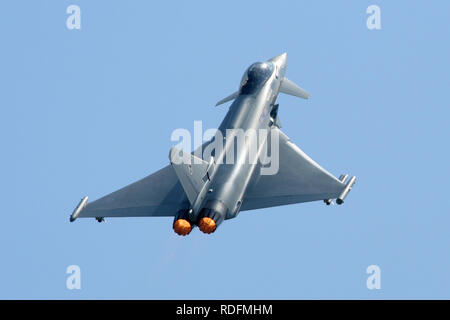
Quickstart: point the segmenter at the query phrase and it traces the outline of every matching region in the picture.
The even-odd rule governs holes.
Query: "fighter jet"
[[[348,180],[348,174],[344,174],[337,178],[318,165],[287,137],[281,130],[281,124],[278,114],[279,107],[276,101],[278,94],[282,93],[306,99],[311,95],[307,92],[285,77],[287,53],[283,53],[266,61],[253,63],[244,73],[238,90],[232,94],[218,102],[215,106],[233,101],[215,136],[192,152],[183,150],[177,146],[173,147],[169,153],[170,164],[145,178],[90,203],[87,196],[82,199],[70,217],[71,223],[78,218],[94,218],[101,223],[105,217],[147,217],[174,216],[172,228],[178,235],[187,236],[196,226],[203,232],[207,234],[213,233],[224,220],[235,218],[242,211],[321,200],[330,206],[335,198],[337,204],[342,204],[356,181],[355,175]],[[237,133],[245,133],[241,143],[235,143],[239,138]],[[272,168],[266,162],[270,157]],[[259,134],[247,135],[248,131]]]

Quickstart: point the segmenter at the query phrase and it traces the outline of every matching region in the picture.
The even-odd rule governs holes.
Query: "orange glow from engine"
[[[180,219],[176,220],[173,226],[174,231],[179,235],[181,236],[185,236],[187,235],[191,232],[192,228],[190,222],[184,219]]]
[[[200,230],[205,233],[208,234],[214,232],[217,226],[215,221],[212,219],[208,217],[203,217],[200,221],[198,225]]]

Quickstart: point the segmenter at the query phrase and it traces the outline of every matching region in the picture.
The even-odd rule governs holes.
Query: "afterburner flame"
[[[200,230],[205,233],[208,234],[214,232],[217,226],[215,221],[211,218],[207,217],[202,217],[198,224]]]
[[[179,235],[184,236],[188,235],[191,232],[192,228],[190,222],[185,219],[179,219],[174,222],[173,227],[174,231]]]

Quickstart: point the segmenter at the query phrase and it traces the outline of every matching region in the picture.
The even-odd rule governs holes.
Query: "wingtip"
[[[83,197],[71,215],[69,220],[71,221],[69,222],[74,222],[78,217],[78,216],[82,210],[83,210],[86,205],[88,201],[88,196]]]

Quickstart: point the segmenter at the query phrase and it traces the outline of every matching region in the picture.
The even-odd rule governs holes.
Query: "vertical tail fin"
[[[210,164],[202,159],[197,157],[190,153],[186,153],[174,146],[170,151],[169,158],[172,166],[187,196],[190,203],[193,204],[209,179],[212,173],[214,164],[212,157]]]

